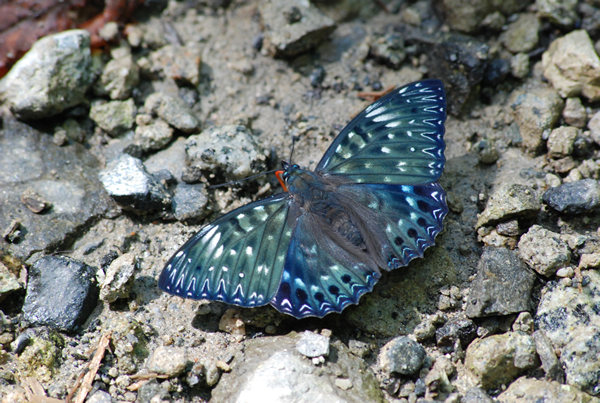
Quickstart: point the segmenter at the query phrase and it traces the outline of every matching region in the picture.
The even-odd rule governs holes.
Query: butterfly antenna
[[[255,179],[259,177],[274,173],[278,170],[268,170],[270,171],[261,172],[247,177],[218,184],[208,186],[208,189],[212,189],[224,187],[229,187],[233,185],[238,185],[242,183],[243,182]]]
[[[290,154],[288,161],[291,163],[292,161],[294,149],[295,144],[299,137],[292,135],[292,139]]]

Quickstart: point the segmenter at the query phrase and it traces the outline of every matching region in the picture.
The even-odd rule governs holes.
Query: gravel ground
[[[139,401],[236,401],[241,402],[376,401],[425,402],[600,401],[600,82],[600,5],[594,1],[507,1],[503,2],[409,1],[198,0],[153,2],[137,10],[135,22],[121,31],[110,22],[100,33],[113,44],[108,52],[90,52],[87,31],[66,31],[40,39],[0,82],[0,394],[3,402],[70,400],[94,402]],[[421,79],[441,78],[447,91],[446,166],[440,183],[448,192],[449,213],[435,246],[407,267],[384,274],[374,290],[341,314],[298,320],[267,307],[244,309],[215,302],[183,300],[159,291],[156,281],[167,259],[204,224],[230,210],[278,191],[277,181],[269,175],[242,182],[236,180],[277,167],[289,155],[295,138],[293,161],[312,169],[341,128],[369,103],[358,96]]]

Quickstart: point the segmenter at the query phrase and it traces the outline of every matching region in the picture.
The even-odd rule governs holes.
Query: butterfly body
[[[216,300],[247,307],[270,304],[280,311],[298,317],[323,316],[331,312],[340,312],[370,290],[381,276],[381,270],[392,270],[406,265],[413,258],[422,256],[425,249],[433,244],[447,212],[445,193],[437,181],[443,168],[445,101],[442,85],[438,80],[428,80],[408,85],[381,99],[364,110],[340,133],[313,171],[285,162],[281,177],[286,192],[240,207],[203,228],[184,245],[168,262],[159,279],[159,287],[173,294],[189,298]]]

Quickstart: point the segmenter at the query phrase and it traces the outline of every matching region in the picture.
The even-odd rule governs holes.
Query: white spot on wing
[[[223,246],[222,244],[220,247],[219,245],[219,247],[215,253],[215,258],[219,258],[222,255],[224,247]]]
[[[390,148],[384,146],[382,147],[381,148],[381,152],[384,153],[388,154],[391,151]]]
[[[373,116],[378,115],[386,111],[386,107],[379,107],[369,112],[365,115],[368,119],[369,118]]]
[[[253,253],[253,248],[251,246],[247,246],[246,250],[246,254],[249,256],[251,256]]]

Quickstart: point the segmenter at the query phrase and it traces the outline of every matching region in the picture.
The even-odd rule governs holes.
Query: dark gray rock
[[[83,102],[86,91],[93,82],[94,76],[91,68],[90,37],[88,32],[83,30],[69,30],[56,34],[47,36],[37,41],[31,48],[13,67],[0,83],[0,97],[7,102],[12,112],[21,119],[38,119],[58,114],[67,109]]]
[[[296,344],[296,350],[301,354],[307,357],[312,358],[322,356],[327,356],[329,353],[329,343],[330,341],[328,336],[322,335],[308,331],[306,331],[301,334],[300,340]]]
[[[578,181],[565,183],[565,184],[549,189],[544,193],[542,198],[545,203],[558,212],[568,214],[579,214],[584,213],[596,208],[600,203],[600,182],[593,179],[584,179]]]
[[[151,175],[147,172],[141,160],[122,153],[120,157],[108,163],[106,168],[100,172],[99,177],[106,190],[119,204],[125,208],[140,214],[157,211],[171,206],[171,197],[165,187]]]
[[[204,185],[191,185],[183,183],[179,183],[174,190],[173,203],[172,207],[173,209],[174,215],[177,220],[189,222],[197,222],[206,216],[208,212],[207,209],[208,199],[206,195],[206,191]]]
[[[11,116],[3,116],[3,125],[0,137],[0,150],[11,150],[4,153],[0,159],[0,234],[4,234],[17,222],[20,235],[8,244],[9,253],[19,259],[26,260],[34,253],[52,252],[85,229],[86,224],[98,218],[108,210],[112,202],[107,195],[97,177],[99,163],[81,144],[73,143],[60,147],[53,143],[51,137],[17,120]],[[21,200],[21,195],[30,188],[50,206],[38,214],[33,213]]]
[[[45,325],[60,330],[70,332],[74,331],[84,322],[95,307],[98,299],[98,288],[95,277],[96,269],[73,259],[61,256],[47,256],[36,261],[29,271],[27,291],[23,308],[24,319],[36,325]]]
[[[276,57],[291,57],[307,51],[313,48],[329,36],[336,28],[335,22],[325,15],[310,3],[299,0],[263,0],[259,7],[261,17],[265,28],[263,49]]]
[[[471,318],[499,315],[506,315],[523,311],[531,310],[531,293],[536,277],[525,265],[514,252],[504,248],[487,247],[484,251],[479,261],[477,275],[473,282],[466,309],[466,315]]]
[[[440,78],[444,83],[447,93],[452,95],[448,97],[448,111],[454,115],[461,115],[466,105],[479,95],[479,84],[482,82],[487,65],[488,51],[488,46],[474,38],[456,34],[445,34],[435,41],[428,51],[427,67],[431,76]]]
[[[196,182],[205,174],[210,178],[222,174],[226,180],[243,178],[264,169],[266,158],[264,152],[256,142],[250,130],[244,126],[238,125],[227,125],[220,127],[211,127],[199,134],[190,136],[186,141],[186,166],[182,175],[184,181],[189,183]]]
[[[435,331],[436,342],[438,346],[451,347],[455,345],[456,341],[460,341],[460,345],[465,349],[471,341],[477,336],[477,326],[471,319],[457,319],[446,323]]]
[[[404,375],[413,375],[421,369],[426,355],[425,349],[417,342],[405,336],[401,336],[393,339],[383,346],[378,356],[379,365],[386,373],[390,374],[394,373]]]

